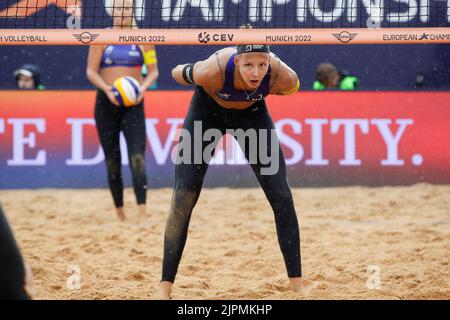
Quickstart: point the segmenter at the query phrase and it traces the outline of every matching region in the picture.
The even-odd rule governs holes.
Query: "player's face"
[[[19,75],[19,77],[17,81],[18,87],[20,89],[34,89],[35,86],[34,79],[31,77],[23,75]]]
[[[255,89],[259,86],[262,80],[267,73],[270,62],[270,54],[266,53],[244,53],[236,56],[235,61],[238,70],[245,84],[248,88]]]
[[[129,28],[132,26],[133,18],[133,0],[117,0],[113,1],[113,7],[112,11],[113,15],[113,21],[114,27],[123,28]]]

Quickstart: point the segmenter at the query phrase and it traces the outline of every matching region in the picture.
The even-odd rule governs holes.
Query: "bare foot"
[[[140,220],[144,220],[147,217],[146,212],[146,206],[143,204],[139,205],[138,206],[138,215]]]
[[[170,298],[171,291],[173,284],[172,282],[166,281],[161,281],[160,284],[160,286],[158,290],[155,295],[155,298],[159,300],[169,300]]]
[[[120,221],[124,221],[126,218],[125,216],[123,207],[118,207],[120,208],[116,208],[116,212],[117,216],[118,217]]]
[[[295,292],[300,293],[304,293],[305,289],[305,285],[304,285],[301,277],[295,277],[293,278],[289,278],[290,284],[291,289]]]

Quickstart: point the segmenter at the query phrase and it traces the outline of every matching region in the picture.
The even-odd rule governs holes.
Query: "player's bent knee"
[[[172,198],[172,212],[177,215],[188,216],[192,210],[196,203],[198,198],[198,194],[199,193],[190,191],[182,190],[176,190]]]
[[[145,174],[145,162],[144,155],[140,153],[135,154],[131,155],[131,165],[132,169],[135,174]]]

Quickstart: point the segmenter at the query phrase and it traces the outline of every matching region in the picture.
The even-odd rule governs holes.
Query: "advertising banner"
[[[276,127],[287,165],[289,180],[292,186],[377,185],[406,185],[423,182],[443,184],[450,183],[450,92],[300,92],[290,96],[269,96],[266,101]],[[96,131],[94,116],[95,92],[91,91],[0,91],[0,189],[57,187],[62,188],[78,188],[103,187],[107,185],[104,157]],[[146,161],[150,187],[171,187],[173,183],[174,165],[173,154],[184,118],[188,109],[192,91],[149,91],[145,97],[147,146]],[[217,148],[207,175],[206,186],[248,186],[257,185],[254,175],[235,140],[229,136]],[[123,171],[126,186],[131,185],[125,139],[121,136]]]

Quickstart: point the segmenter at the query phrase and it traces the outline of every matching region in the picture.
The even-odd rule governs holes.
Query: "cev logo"
[[[205,43],[205,44],[209,42],[210,38],[210,35],[206,32],[202,32],[198,34],[198,39],[200,43]]]

